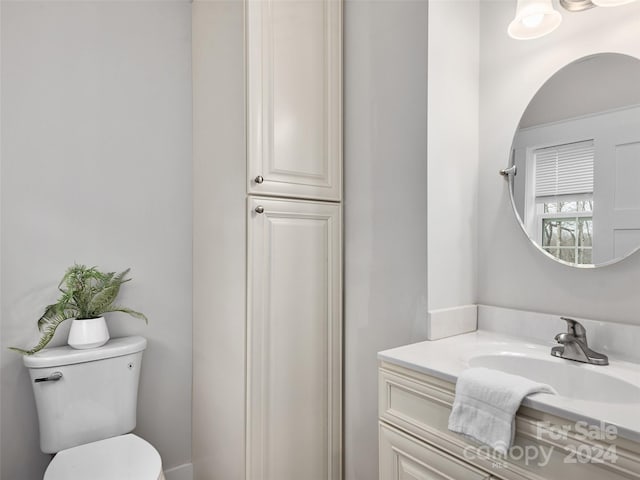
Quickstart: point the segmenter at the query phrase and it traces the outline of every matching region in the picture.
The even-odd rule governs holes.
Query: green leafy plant
[[[45,348],[52,339],[58,326],[67,319],[87,319],[98,318],[109,312],[122,312],[143,320],[148,323],[148,319],[144,314],[114,303],[119,293],[121,285],[131,279],[125,278],[131,269],[118,273],[114,272],[104,273],[93,267],[89,268],[83,265],[76,264],[68,269],[57,287],[62,294],[56,303],[47,306],[43,314],[38,321],[38,328],[42,335],[37,345],[28,350],[14,347],[9,348],[25,355],[31,355]]]

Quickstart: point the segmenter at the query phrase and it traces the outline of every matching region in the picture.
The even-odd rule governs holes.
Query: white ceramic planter
[[[110,338],[104,316],[91,319],[73,319],[69,333],[68,340],[69,346],[78,349],[86,349],[98,347],[104,345]]]

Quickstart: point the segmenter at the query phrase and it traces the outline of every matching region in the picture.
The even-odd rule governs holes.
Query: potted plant
[[[83,265],[76,264],[68,269],[57,287],[63,293],[56,303],[47,306],[43,314],[38,321],[38,328],[42,335],[37,345],[29,350],[13,347],[9,347],[13,350],[26,355],[31,355],[45,348],[52,339],[58,326],[66,320],[73,319],[67,343],[74,348],[82,349],[99,347],[109,340],[109,335],[104,317],[104,313],[115,312],[122,312],[144,320],[148,323],[147,317],[141,313],[114,303],[120,290],[121,285],[131,279],[125,278],[131,269],[116,274],[115,272],[103,273],[95,267],[88,268]]]

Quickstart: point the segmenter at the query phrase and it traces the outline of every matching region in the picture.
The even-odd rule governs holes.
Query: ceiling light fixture
[[[553,8],[552,0],[517,0],[516,15],[513,21],[509,25],[508,30],[508,34],[513,38],[522,40],[539,38],[555,30],[560,24],[562,20],[560,13]],[[590,9],[596,6],[605,7],[612,7],[627,4],[636,0],[559,0],[560,5],[567,11],[572,12],[578,12]]]
[[[593,0],[593,3],[598,6],[603,7],[612,7],[622,5],[632,2],[636,0]]]
[[[562,20],[560,13],[553,8],[551,0],[518,0],[515,19],[509,24],[508,33],[512,38],[519,39],[534,39],[545,35],[556,29],[560,24]]]
[[[560,0],[560,5],[566,10],[572,12],[577,12],[586,10],[592,8],[596,6],[591,0]]]

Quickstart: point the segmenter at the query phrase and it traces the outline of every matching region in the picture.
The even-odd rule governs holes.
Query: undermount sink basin
[[[607,366],[595,366],[553,358],[543,358],[511,353],[474,355],[467,360],[470,367],[483,367],[498,370],[506,373],[523,376],[532,380],[550,385],[557,391],[558,395],[572,399],[596,402],[619,403],[640,403],[640,387],[607,373]]]

